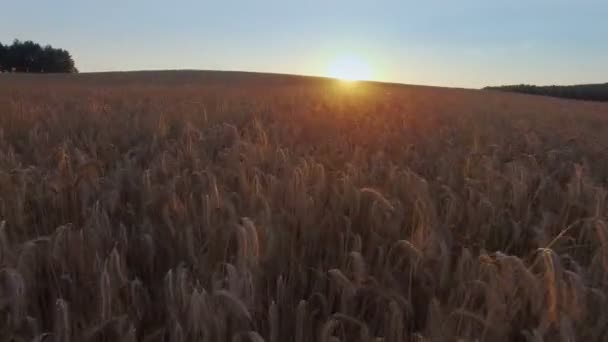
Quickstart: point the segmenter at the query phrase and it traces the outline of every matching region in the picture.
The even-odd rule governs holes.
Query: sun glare
[[[345,57],[337,58],[330,62],[327,68],[327,76],[347,81],[369,80],[372,76],[372,72],[368,63],[361,59],[354,56],[349,56]]]

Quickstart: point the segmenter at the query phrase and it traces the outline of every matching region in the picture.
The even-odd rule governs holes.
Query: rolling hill
[[[608,299],[608,104],[485,91],[363,82],[349,84],[325,78],[229,72],[170,71],[65,75],[0,75],[0,340],[7,341],[375,341],[606,341]]]

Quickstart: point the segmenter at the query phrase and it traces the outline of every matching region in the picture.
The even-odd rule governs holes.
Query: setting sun
[[[337,58],[330,62],[327,68],[327,76],[347,81],[368,80],[372,77],[372,71],[368,63],[360,58],[353,56],[347,56],[343,57]]]

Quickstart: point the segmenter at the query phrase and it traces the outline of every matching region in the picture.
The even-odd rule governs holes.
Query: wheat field
[[[150,73],[55,76],[0,75],[0,340],[49,342],[110,341],[392,342],[411,341],[608,341],[608,105],[484,91],[364,83],[348,86],[330,80],[284,76],[229,73],[160,72]]]

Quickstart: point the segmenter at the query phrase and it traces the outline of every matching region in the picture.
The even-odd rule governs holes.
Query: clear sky
[[[30,40],[70,50],[80,71],[172,69],[217,69],[325,75],[330,64],[345,58],[355,58],[367,64],[374,79],[407,83],[467,87],[516,83],[561,84],[608,82],[608,0],[419,0],[415,1],[269,0],[174,1],[168,0],[40,0],[16,1],[0,0],[0,41],[6,44],[15,39]]]

